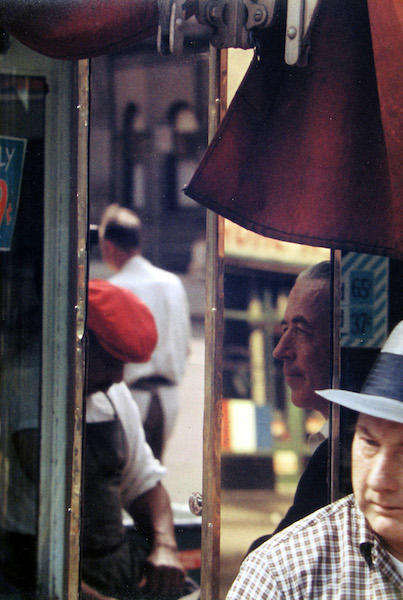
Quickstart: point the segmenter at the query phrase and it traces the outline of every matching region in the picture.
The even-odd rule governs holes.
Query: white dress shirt
[[[141,255],[137,255],[128,260],[120,271],[109,279],[111,283],[130,290],[138,296],[150,309],[155,319],[158,333],[158,342],[150,360],[146,363],[126,364],[124,378],[129,387],[139,379],[153,377],[164,377],[171,385],[159,387],[160,396],[165,422],[165,438],[169,435],[175,420],[178,408],[178,392],[177,387],[184,373],[190,345],[190,318],[188,300],[183,284],[178,276],[153,265]],[[131,393],[138,403],[143,423],[147,415],[150,398],[150,391],[135,390]]]

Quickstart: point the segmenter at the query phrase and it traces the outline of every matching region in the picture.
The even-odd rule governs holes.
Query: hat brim
[[[351,392],[343,390],[328,389],[324,390],[316,391],[316,393],[325,399],[343,406],[349,409],[378,418],[403,424],[403,413],[401,401],[374,395],[365,394],[356,392]]]

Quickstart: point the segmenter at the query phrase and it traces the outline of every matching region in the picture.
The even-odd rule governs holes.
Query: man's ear
[[[102,257],[105,262],[109,262],[113,256],[114,249],[115,247],[113,243],[106,239],[104,239],[100,241],[100,246]]]
[[[101,250],[103,261],[110,267],[114,270],[120,270],[130,257],[130,254],[120,248],[109,240],[104,239],[101,243]]]
[[[110,240],[104,239],[100,242],[101,255],[104,262],[110,266],[116,268],[116,256],[117,248]]]

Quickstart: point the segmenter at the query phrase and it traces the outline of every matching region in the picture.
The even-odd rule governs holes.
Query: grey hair
[[[141,229],[142,225],[139,216],[129,209],[113,203],[106,208],[102,216],[99,231],[100,240],[108,240],[123,250],[128,252],[139,249],[141,244]]]
[[[297,279],[305,278],[311,280],[324,280],[330,282],[331,278],[331,261],[323,261],[307,268],[299,274]]]

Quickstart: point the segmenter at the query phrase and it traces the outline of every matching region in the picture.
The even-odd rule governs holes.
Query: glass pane
[[[38,448],[37,435],[40,413],[40,383],[42,320],[42,277],[44,118],[46,82],[43,78],[2,75],[0,81],[0,230],[1,329],[0,333],[1,355],[0,406],[0,530],[1,534],[0,597],[21,598],[19,591],[31,587],[35,582],[37,513]]]
[[[191,200],[183,200],[182,187],[187,183],[206,144],[208,72],[208,56],[199,54],[170,62],[158,56],[153,43],[132,51],[91,60],[90,203],[91,242],[89,278],[112,278],[112,282],[133,290],[153,310],[162,341],[149,362],[126,368],[125,379],[139,408],[151,447],[160,455],[167,474],[163,482],[171,501],[180,558],[194,581],[200,581],[201,540],[201,518],[190,514],[188,506],[189,494],[202,490],[202,446],[204,369],[205,225],[205,209]],[[105,207],[112,202],[136,211],[142,222],[140,256],[133,257],[117,270],[112,257],[105,261],[97,241],[97,230],[103,219]],[[167,396],[161,396],[162,420],[153,410],[148,412],[151,397],[150,386],[163,382],[163,378],[170,382]],[[191,323],[189,340],[184,317],[188,311],[177,291],[183,288],[186,293]],[[135,268],[124,282],[116,281],[132,264]],[[133,522],[126,516],[125,522],[129,532]],[[154,395],[153,408],[160,402]],[[184,341],[188,348],[188,353],[182,351]],[[172,288],[170,281],[183,285]],[[115,247],[119,247],[119,239],[115,239]]]
[[[330,250],[297,245],[259,236],[227,220],[225,226],[224,322],[221,484],[221,557],[220,599],[224,599],[250,546],[260,537],[272,534],[281,523],[281,528],[300,517],[301,504],[288,513],[292,505],[296,487],[312,455],[327,436],[326,418],[315,401],[312,386],[326,387],[330,384],[331,366],[330,338],[331,288]],[[306,506],[317,508],[328,493],[325,473],[320,495]],[[302,349],[296,341],[301,334],[296,324],[303,320],[308,334]],[[291,368],[304,374],[299,381],[286,376]],[[311,363],[319,348],[322,359]],[[284,329],[290,328],[290,333],[280,342]],[[296,279],[303,271],[305,278]]]

